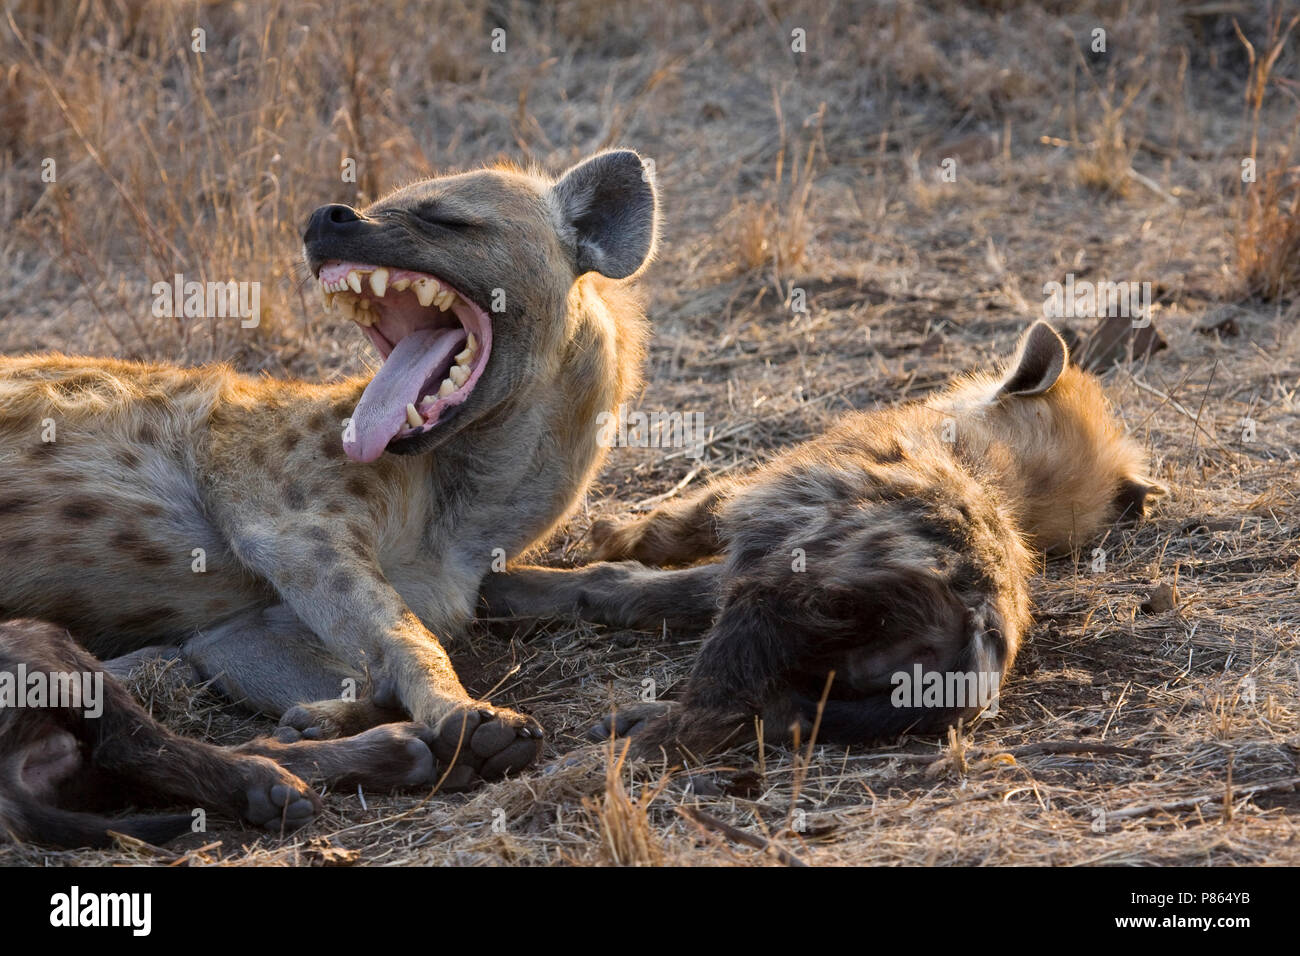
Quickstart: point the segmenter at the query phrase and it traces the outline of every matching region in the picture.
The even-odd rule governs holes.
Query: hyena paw
[[[438,766],[432,751],[436,736],[433,729],[422,723],[407,722],[381,725],[348,739],[347,744],[356,748],[356,782],[371,790],[389,790],[432,785],[438,778]]]
[[[633,557],[637,539],[636,522],[620,523],[606,519],[598,519],[590,526],[588,537],[590,542],[589,557],[591,561],[609,561],[625,559]]]
[[[381,710],[368,701],[326,700],[296,705],[285,712],[274,737],[281,742],[291,743],[301,740],[328,740],[360,734],[376,726],[406,719],[398,712]]]
[[[544,731],[536,720],[506,708],[496,707],[488,703],[470,701],[445,716],[436,726],[433,753],[444,766],[451,765],[443,783],[443,790],[460,790],[476,786],[479,782],[499,779],[508,773],[522,770],[536,762],[543,750]]]
[[[587,735],[588,739],[596,741],[607,741],[611,736],[622,737],[630,737],[643,734],[651,724],[667,716],[672,708],[672,703],[654,701],[637,703],[613,711],[588,730]]]
[[[272,830],[295,829],[309,823],[322,808],[322,801],[309,785],[271,760],[260,757],[249,756],[240,761],[245,766],[238,799],[242,807],[241,814],[249,822]]]

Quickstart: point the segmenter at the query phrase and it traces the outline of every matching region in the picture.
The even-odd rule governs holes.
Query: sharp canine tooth
[[[387,288],[389,272],[387,268],[380,268],[371,273],[370,280],[370,285],[373,292],[377,297],[383,297]]]
[[[423,420],[413,403],[408,403],[406,407],[406,413],[408,424],[412,427],[418,427],[423,424]]]
[[[428,279],[422,278],[416,280],[413,284],[419,303],[423,307],[428,307],[433,301],[437,291],[435,281]]]
[[[456,390],[456,383],[450,378],[445,378],[442,383],[438,391],[438,397],[444,397],[450,395]]]
[[[472,359],[474,354],[473,351],[467,348],[455,356],[455,361],[456,365],[467,365]]]
[[[360,294],[362,290],[360,273],[356,270],[351,270],[346,277],[347,284],[355,293]]]
[[[410,286],[411,280],[404,278],[399,278],[392,282],[391,287],[396,291],[404,291]]]
[[[449,378],[454,382],[457,387],[461,386],[468,379],[470,372],[463,366],[456,365],[449,370]]]
[[[468,350],[474,353],[476,353],[478,349],[478,342],[474,334],[472,332],[468,334],[466,345]]]

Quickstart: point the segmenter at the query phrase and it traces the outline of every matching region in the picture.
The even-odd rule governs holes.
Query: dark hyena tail
[[[975,610],[965,609],[959,622],[958,643],[949,646],[952,652],[940,665],[921,664],[922,681],[919,692],[915,691],[918,662],[896,661],[888,688],[857,698],[835,697],[824,702],[817,739],[826,743],[847,744],[871,743],[908,733],[940,732],[962,720],[968,723],[983,711],[994,708],[1008,662],[1007,646],[997,613],[988,603]],[[819,700],[795,693],[793,704],[801,726],[810,728],[817,715]],[[928,673],[938,675],[937,693],[927,698],[925,677]]]
[[[161,844],[191,830],[192,820],[190,814],[134,815],[114,818],[95,814],[64,810],[28,796],[20,792],[0,798],[0,837],[7,836],[12,840],[63,848],[105,848],[113,843],[108,831],[120,833],[153,844]]]

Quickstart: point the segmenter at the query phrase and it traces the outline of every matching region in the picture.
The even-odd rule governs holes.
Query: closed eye
[[[416,210],[416,216],[424,223],[449,229],[464,229],[480,225],[481,223],[458,215],[447,210],[434,207],[427,207]]]

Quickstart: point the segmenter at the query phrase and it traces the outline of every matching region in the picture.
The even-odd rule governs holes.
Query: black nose
[[[356,224],[362,221],[361,216],[351,207],[344,204],[329,204],[317,208],[310,217],[304,232],[303,241],[309,243],[331,237],[345,235],[354,230]]]

